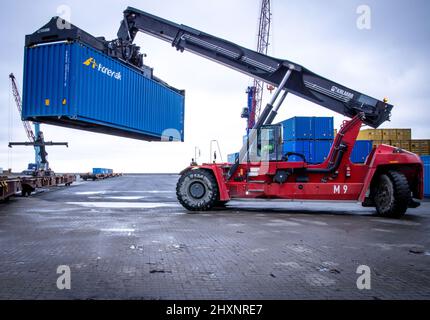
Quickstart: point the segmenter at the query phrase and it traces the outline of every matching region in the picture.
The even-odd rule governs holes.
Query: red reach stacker
[[[139,31],[168,42],[179,51],[191,52],[260,80],[277,88],[252,130],[235,163],[193,165],[183,171],[177,185],[178,201],[189,211],[205,211],[218,206],[222,206],[232,199],[263,199],[357,201],[368,207],[375,207],[380,216],[401,217],[408,209],[419,206],[418,200],[423,199],[423,164],[418,156],[399,148],[383,145],[373,149],[364,164],[353,164],[350,159],[360,128],[364,125],[377,128],[389,119],[393,108],[386,99],[378,100],[322,77],[293,62],[268,56],[187,26],[178,24],[130,7],[124,11],[124,16],[118,34],[118,39],[97,43],[100,50],[112,57],[139,68],[143,67],[143,56],[134,41]],[[325,162],[317,165],[308,164],[304,155],[288,152],[275,159],[266,158],[261,148],[263,131],[270,129],[280,107],[289,93],[295,95],[345,116],[351,119],[344,122],[337,135]],[[79,35],[80,41],[89,41],[85,35],[73,26],[71,30],[60,31],[65,35],[56,35],[58,39],[68,39]],[[50,32],[34,34],[38,42],[45,40],[55,28],[44,28]],[[288,161],[292,156],[302,161]]]
[[[350,157],[362,124],[376,128],[389,119],[393,108],[386,99],[380,101],[319,76],[295,63],[270,57],[242,47],[236,44],[213,36],[187,26],[177,24],[133,8],[128,8],[124,13],[124,19],[119,30],[117,43],[122,47],[131,48],[123,58],[127,60],[137,56],[132,45],[136,34],[140,31],[169,42],[179,51],[189,51],[259,79],[278,88],[264,110],[234,164],[207,164],[189,167],[182,172],[177,187],[178,200],[187,209],[193,211],[205,211],[217,206],[222,206],[232,199],[264,199],[358,201],[369,207],[375,207],[378,213],[385,216],[398,217],[403,216],[409,207],[417,207],[420,203],[413,199],[423,199],[423,165],[421,159],[416,155],[401,149],[385,145],[374,148],[364,164],[355,164],[351,162]],[[294,94],[352,119],[344,122],[335,139],[326,161],[318,165],[309,165],[303,155],[288,152],[280,159],[269,161],[254,159],[250,154],[257,143],[261,130],[272,124],[279,109],[288,93]],[[289,162],[287,158],[293,155],[301,157],[301,162]]]

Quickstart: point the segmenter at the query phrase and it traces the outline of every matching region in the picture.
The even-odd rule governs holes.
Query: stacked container
[[[421,158],[423,162],[424,166],[424,193],[425,197],[430,197],[430,156],[422,156]]]
[[[353,151],[351,155],[351,161],[354,163],[365,163],[365,162],[373,147],[373,142],[370,140],[357,140],[354,147]]]
[[[112,169],[98,168],[93,168],[93,174],[113,174],[113,170]]]
[[[295,118],[288,119],[280,123],[283,129],[283,141],[282,154],[284,155],[289,152],[298,153],[304,155],[308,163],[313,164],[318,164],[324,162],[328,155],[334,136],[334,121],[333,117],[293,117]],[[302,161],[303,159],[297,156],[291,156],[288,161]]]
[[[412,140],[411,143],[411,149],[410,151],[419,155],[425,156],[426,155],[430,155],[430,140]]]
[[[390,145],[399,148],[415,153],[419,155],[426,155],[430,154],[430,140],[412,140],[412,129],[369,129],[367,130],[362,130],[358,136],[358,140],[369,140],[373,141],[373,146],[378,146],[382,144]]]

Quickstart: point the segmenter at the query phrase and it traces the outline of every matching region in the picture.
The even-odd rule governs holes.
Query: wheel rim
[[[201,182],[195,182],[191,184],[189,188],[189,192],[192,197],[196,199],[200,199],[203,198],[206,192],[205,187]]]
[[[379,207],[384,210],[390,207],[392,199],[392,192],[388,184],[384,183],[379,186],[377,194],[376,201]]]

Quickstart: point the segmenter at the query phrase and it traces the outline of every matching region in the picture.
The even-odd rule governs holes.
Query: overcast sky
[[[273,0],[273,28],[270,55],[296,62],[323,76],[356,90],[380,99],[387,97],[394,106],[392,121],[382,127],[412,128],[414,139],[430,138],[429,87],[427,79],[430,72],[429,50],[430,28],[430,2],[423,0],[406,1],[376,0]],[[166,43],[148,36],[139,36],[136,41],[148,55],[145,63],[154,68],[156,75],[177,88],[186,89],[186,143],[151,143],[43,125],[46,140],[68,141],[71,148],[53,147],[48,149],[51,166],[56,172],[85,172],[94,167],[111,168],[118,172],[177,172],[187,166],[194,154],[194,147],[198,146],[202,151],[201,161],[208,161],[210,140],[219,140],[223,157],[240,149],[246,121],[240,118],[241,111],[246,105],[246,88],[252,81],[246,76],[190,53],[179,53]],[[30,1],[2,1],[0,14],[2,47],[0,51],[0,167],[22,171],[34,158],[33,148],[15,148],[10,150],[7,146],[9,140],[25,141],[26,136],[10,92],[9,73],[14,72],[21,86],[22,80],[24,37],[46,24],[62,4],[71,7],[71,22],[95,36],[115,37],[123,11],[129,5],[170,20],[190,26],[251,48],[255,48],[260,0],[224,0],[92,1],[74,0],[50,1],[46,0]],[[336,127],[340,125],[344,118],[299,98],[289,95],[277,119],[281,121],[292,116],[334,116]],[[371,8],[371,30],[357,29],[357,8],[364,4]]]

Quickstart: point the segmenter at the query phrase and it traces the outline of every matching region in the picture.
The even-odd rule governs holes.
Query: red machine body
[[[347,201],[365,202],[375,177],[384,172],[395,170],[405,174],[414,198],[423,199],[423,165],[420,157],[410,152],[386,145],[381,145],[373,149],[364,164],[355,164],[351,162],[350,157],[362,124],[358,116],[350,121],[346,121],[337,136],[326,161],[318,165],[310,165],[304,162],[296,162],[276,161],[240,164],[234,175],[230,180],[226,180],[227,173],[233,164],[207,164],[187,168],[184,172],[191,170],[203,169],[211,172],[217,181],[220,201],[225,202],[234,199],[250,199],[254,198],[265,199]],[[331,156],[335,154],[339,141],[348,146],[337,168],[329,173],[319,173],[318,170],[325,170],[329,165]],[[285,183],[277,183],[273,179],[280,170],[288,170],[292,172]]]

